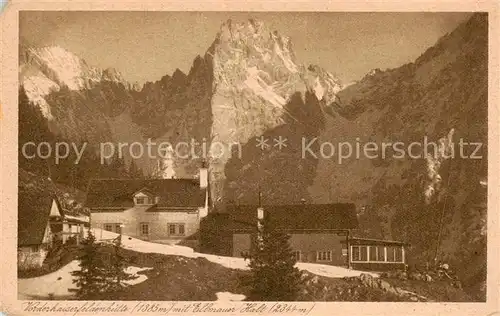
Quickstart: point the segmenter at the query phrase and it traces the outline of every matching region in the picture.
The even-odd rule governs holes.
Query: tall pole
[[[115,261],[116,277],[117,277],[116,282],[117,289],[120,288],[121,284],[121,279],[122,273],[121,268],[122,270],[120,255],[120,249],[122,241],[122,232],[123,224],[120,224],[120,231],[118,236],[116,240],[115,249],[115,257],[116,263]]]
[[[350,230],[347,230],[346,238],[347,256],[347,268],[350,269],[351,269],[350,252]]]
[[[437,265],[437,261],[439,253],[439,251],[442,235],[442,229],[446,207],[447,196],[447,192],[444,193],[446,193],[444,197],[443,206],[441,214],[440,219],[438,234],[434,258],[434,264]],[[448,176],[446,190],[448,190],[451,177],[451,168],[452,162],[450,159],[448,170]]]
[[[260,184],[259,182],[258,189],[258,207],[262,207],[262,194]]]

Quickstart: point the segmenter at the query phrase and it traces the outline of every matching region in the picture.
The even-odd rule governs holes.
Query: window
[[[103,226],[104,230],[121,234],[121,228],[122,224],[120,223],[105,223]]]
[[[341,247],[342,247],[341,251],[341,255],[343,256],[347,256],[348,253],[347,248],[347,244],[345,243],[343,243]]]
[[[39,250],[39,245],[35,245],[31,246],[31,252],[38,252]]]
[[[296,261],[299,262],[301,261],[301,252],[297,250],[298,251],[293,251],[293,256]]]
[[[352,246],[351,251],[352,249],[352,261],[359,261],[360,259],[360,251],[358,246]]]
[[[318,251],[317,254],[317,261],[332,261],[332,252],[330,251]]]
[[[368,262],[368,250],[369,246],[353,246],[351,247],[352,253],[352,261],[363,262]],[[370,248],[370,252],[372,251]],[[371,252],[370,255],[371,257]]]
[[[175,235],[176,229],[174,228],[176,228],[175,224],[169,224],[169,234],[171,235]]]
[[[369,261],[377,261],[377,247],[375,246],[369,246],[370,250],[369,248]]]
[[[184,236],[185,234],[185,225],[183,224],[169,224],[168,227],[169,235],[176,236]]]
[[[143,236],[148,236],[149,234],[149,224],[147,223],[141,223],[140,226],[140,234]]]
[[[368,261],[367,255],[367,251],[368,247],[366,246],[360,246],[360,261]]]
[[[396,249],[395,247],[395,261],[398,262],[403,262],[402,249],[401,247],[397,247]]]
[[[387,262],[395,262],[395,247],[387,247]]]
[[[377,261],[381,261],[384,262],[385,260],[385,247],[383,246],[378,246],[377,249],[378,250],[377,253]]]

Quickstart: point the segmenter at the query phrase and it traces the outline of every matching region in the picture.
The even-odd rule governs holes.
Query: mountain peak
[[[126,80],[124,80],[122,75],[119,71],[112,67],[109,67],[102,71],[102,78],[103,80],[119,82],[123,82]]]
[[[20,80],[25,89],[27,94],[31,101],[38,105],[46,118],[52,119],[50,108],[44,98],[52,91],[58,91],[62,87],[66,87],[71,90],[79,90],[90,87],[99,82],[106,81],[120,82],[127,87],[129,86],[120,73],[113,68],[108,68],[103,70],[88,65],[85,61],[66,49],[60,46],[49,46],[37,48],[24,45],[20,47]]]
[[[228,20],[222,23],[219,34],[222,36],[221,40],[225,40],[229,39],[238,40],[244,39],[250,37],[256,37],[268,31],[263,22],[258,20],[252,19],[247,20],[249,21],[243,22],[239,21],[235,22],[229,18]]]
[[[177,67],[172,76],[172,78],[174,81],[177,80],[184,80],[186,78],[186,74],[185,74],[178,68]]]

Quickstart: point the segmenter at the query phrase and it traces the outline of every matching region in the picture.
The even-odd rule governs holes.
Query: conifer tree
[[[71,274],[76,277],[73,281],[77,288],[75,289],[70,289],[70,291],[75,292],[76,297],[79,299],[88,299],[97,298],[99,294],[104,292],[107,290],[108,286],[107,276],[109,273],[105,263],[99,253],[99,246],[96,242],[96,238],[89,228],[87,236],[82,242],[83,246],[83,253],[80,257],[80,270],[74,271]]]
[[[132,158],[130,163],[129,165],[128,174],[131,178],[135,179],[139,179],[143,178],[143,176],[142,172],[135,162],[133,158]]]
[[[241,280],[243,286],[250,286],[250,294],[247,300],[256,301],[292,301],[296,299],[299,293],[302,284],[301,273],[299,269],[295,267],[296,261],[289,244],[289,235],[276,229],[269,217],[263,220],[252,236],[252,246],[249,254],[245,254],[245,258],[250,260],[249,265],[251,273],[250,276],[243,276]]]
[[[132,280],[138,277],[127,273],[125,271],[128,263],[126,259],[123,255],[121,251],[121,235],[114,241],[114,252],[111,259],[111,268],[109,271],[109,284],[108,291],[112,291],[111,292],[120,290],[127,286],[126,281]]]
[[[109,177],[112,178],[128,178],[129,176],[128,171],[125,164],[124,158],[119,156],[120,155],[115,155],[114,157],[113,155],[111,162],[110,162],[108,167],[108,171],[110,175]]]

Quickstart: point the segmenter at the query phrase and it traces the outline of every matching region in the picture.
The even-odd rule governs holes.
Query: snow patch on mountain
[[[325,90],[321,84],[319,80],[319,77],[316,77],[315,84],[313,89],[318,100],[322,100],[325,92]]]
[[[272,37],[275,42],[274,45],[274,50],[275,54],[279,57],[285,66],[290,72],[294,73],[298,72],[298,68],[296,64],[293,62],[291,52],[289,49],[290,41],[291,40],[287,37],[281,36],[283,37],[278,37],[274,32],[272,36]]]
[[[452,157],[454,152],[453,143],[453,136],[456,131],[452,128],[446,136],[439,139],[437,148],[436,152],[428,153],[426,157],[427,167],[427,174],[429,181],[426,187],[424,193],[427,204],[431,199],[437,191],[441,188],[442,178],[439,173],[441,165],[443,161]]]
[[[44,97],[52,91],[58,91],[60,86],[48,78],[42,73],[38,73],[38,74],[31,76],[26,77],[23,82],[24,88],[29,99],[32,102],[40,107],[42,113],[47,119],[52,120],[53,118],[49,104],[46,101]]]
[[[309,88],[316,96],[318,100],[322,100],[329,104],[335,101],[337,93],[343,89],[344,87],[339,79],[338,79],[329,72],[316,65],[310,65],[307,69],[305,75],[305,79]]]
[[[50,105],[46,102],[45,97],[52,91],[58,91],[62,86],[66,86],[71,90],[80,90],[84,88],[90,88],[92,85],[102,81],[113,81],[122,83],[127,87],[131,86],[123,79],[121,74],[112,68],[103,70],[90,66],[82,59],[62,47],[54,46],[38,48],[31,47],[27,48],[22,47],[20,71],[20,81],[24,87],[30,101],[39,106],[44,116],[50,120],[53,119],[51,112]]]
[[[95,68],[90,67],[77,56],[63,48],[55,46],[37,49],[33,48],[28,48],[28,53],[41,64],[54,74],[55,78],[58,82],[67,86],[72,90],[78,90],[85,86],[87,80],[99,81],[101,79],[100,72]]]
[[[273,87],[266,84],[266,82],[258,75],[262,72],[255,67],[251,67],[247,69],[248,78],[244,82],[245,86],[251,90],[257,95],[263,98],[263,99],[276,106],[281,107],[285,105],[286,101],[283,97],[274,92]]]

